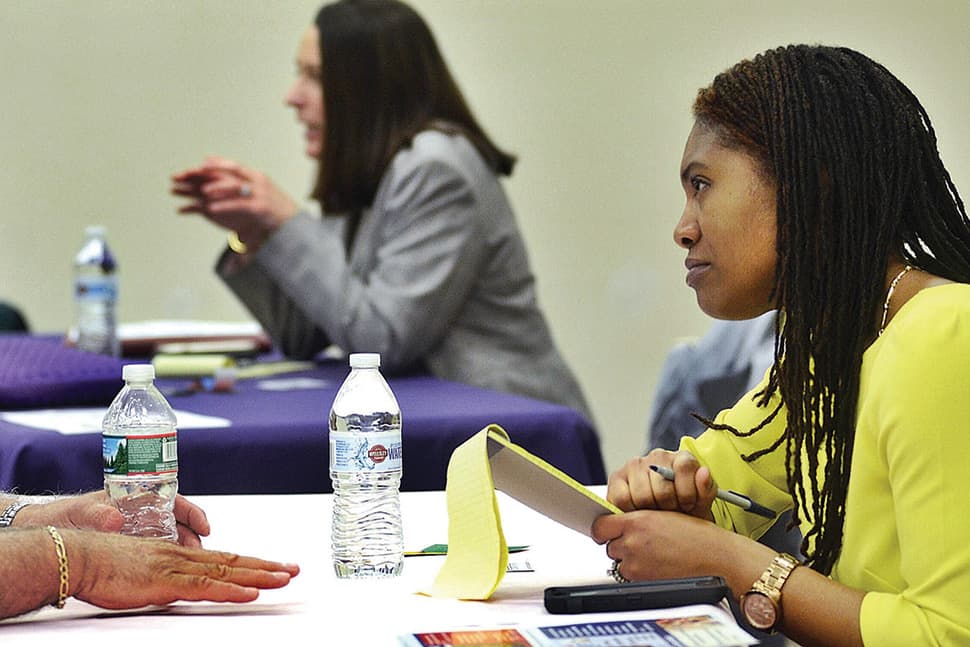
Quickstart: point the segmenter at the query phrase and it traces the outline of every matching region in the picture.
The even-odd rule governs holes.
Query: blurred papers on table
[[[146,357],[158,352],[179,353],[256,353],[269,351],[272,346],[271,340],[258,323],[250,321],[236,322],[197,320],[148,320],[120,324],[118,330],[123,356]],[[72,328],[68,333],[66,341],[71,346],[76,336],[76,330]]]

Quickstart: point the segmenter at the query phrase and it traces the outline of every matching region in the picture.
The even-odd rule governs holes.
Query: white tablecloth
[[[396,645],[396,636],[406,632],[440,630],[463,625],[489,627],[554,619],[544,609],[542,600],[544,587],[610,582],[606,572],[612,562],[591,539],[564,527],[498,493],[503,526],[509,545],[528,544],[531,549],[510,556],[510,562],[527,561],[535,572],[508,572],[490,601],[480,602],[435,599],[417,594],[429,588],[445,557],[433,556],[407,557],[402,577],[377,580],[337,580],[330,561],[330,495],[264,495],[192,497],[207,511],[213,531],[204,546],[300,564],[302,571],[286,588],[262,592],[258,600],[245,605],[185,603],[137,612],[106,612],[71,598],[63,611],[49,608],[0,624],[0,643],[5,647],[17,645],[62,645],[69,647],[120,645],[131,647],[155,645],[177,646],[225,643],[229,645]],[[410,492],[401,494],[406,550],[447,542],[447,517],[443,492]]]

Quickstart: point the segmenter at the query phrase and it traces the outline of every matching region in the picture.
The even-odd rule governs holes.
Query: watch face
[[[749,623],[754,627],[760,630],[769,630],[773,628],[777,620],[777,608],[771,599],[766,595],[757,591],[753,591],[746,594],[742,601],[742,612]]]

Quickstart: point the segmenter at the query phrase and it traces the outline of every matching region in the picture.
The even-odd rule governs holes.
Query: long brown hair
[[[884,298],[887,267],[892,256],[954,281],[970,282],[970,224],[965,207],[938,153],[936,136],[928,115],[914,94],[882,65],[848,48],[796,45],[767,51],[718,75],[710,86],[700,90],[694,104],[694,117],[717,131],[723,144],[747,152],[777,184],[777,263],[773,298],[782,314],[776,325],[775,361],[759,403],[766,407],[769,397],[779,391],[787,413],[787,431],[781,438],[767,440],[764,449],[744,458],[751,460],[785,445],[789,487],[795,503],[794,524],[802,514],[814,520],[802,546],[813,569],[829,574],[841,550],[846,496],[853,448],[862,354],[875,337],[875,323]]]
[[[461,132],[473,143],[488,165],[498,174],[510,175],[516,158],[497,147],[478,124],[453,78],[427,25],[413,9],[398,0],[342,0],[320,8],[315,20],[319,32],[324,98],[325,133],[314,196],[329,213],[359,211],[371,205],[381,177],[394,155],[418,133],[429,128]]]

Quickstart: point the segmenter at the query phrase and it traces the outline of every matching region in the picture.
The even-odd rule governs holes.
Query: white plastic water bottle
[[[381,355],[374,353],[350,354],[351,371],[336,395],[329,416],[330,470],[334,493],[332,524],[332,547],[335,572],[340,578],[374,578],[400,575],[403,567],[403,541],[399,491],[402,472],[402,445],[400,409],[395,397],[379,370]]]
[[[76,308],[76,328],[77,332],[76,347],[91,352],[116,356],[121,354],[116,325],[116,307],[118,290],[116,261],[106,242],[105,227],[94,225],[86,227],[84,244],[74,259],[74,296]]]
[[[178,473],[176,417],[170,405],[154,384],[154,367],[150,364],[132,364],[123,366],[124,386],[110,405],[102,423],[103,465],[105,489],[111,501],[126,518],[121,533],[177,541],[177,530],[174,515],[174,504],[178,488]]]

